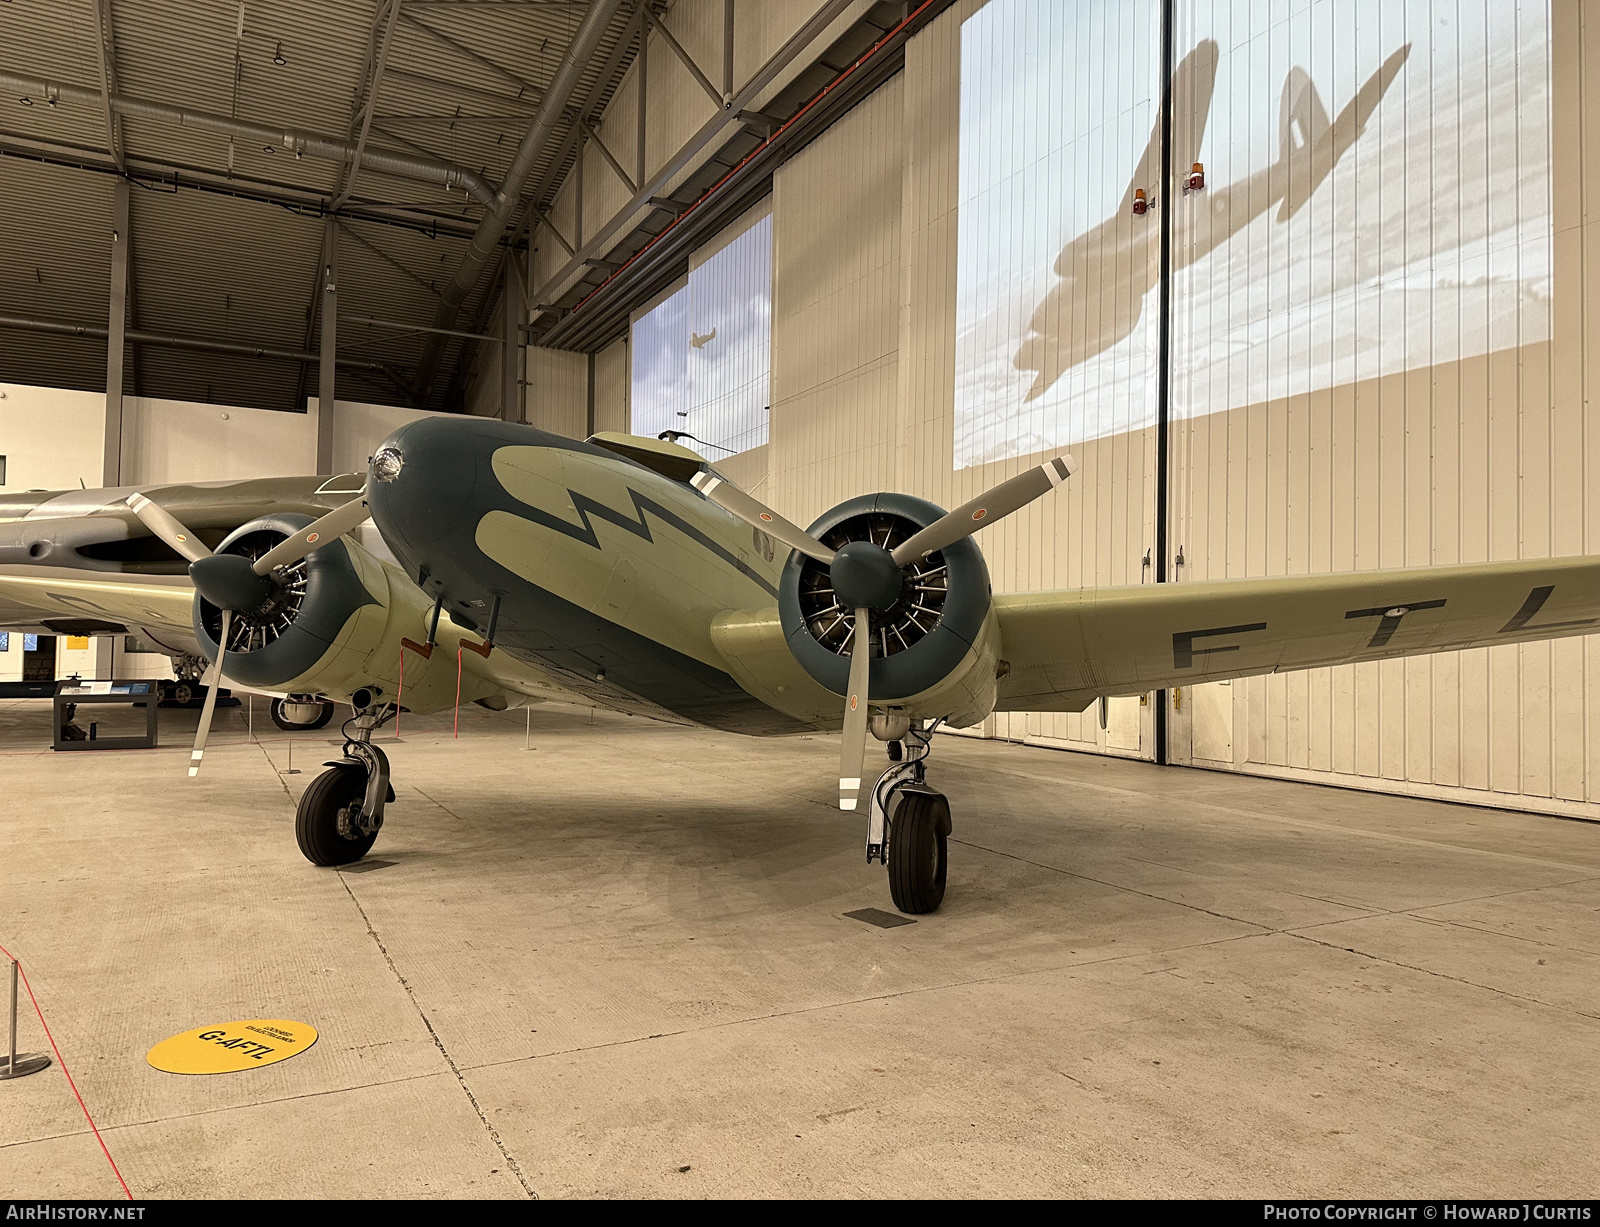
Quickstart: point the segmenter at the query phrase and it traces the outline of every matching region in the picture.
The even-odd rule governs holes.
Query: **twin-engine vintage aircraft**
[[[316,714],[319,700],[351,703],[344,755],[302,795],[295,829],[302,852],[320,866],[355,862],[372,847],[391,799],[388,760],[370,736],[399,710],[442,711],[461,698],[496,709],[554,697],[761,736],[837,727],[844,707],[839,806],[850,811],[867,794],[867,855],[888,865],[893,902],[905,912],[932,912],[944,898],[950,808],[924,775],[936,725],[972,726],[992,711],[1082,711],[1101,697],[1300,668],[1584,634],[1600,620],[1600,558],[1581,557],[1372,572],[995,595],[973,533],[1059,486],[1073,471],[1066,456],[1036,467],[951,512],[905,494],[868,494],[839,505],[803,531],[720,476],[697,454],[670,442],[609,433],[581,442],[494,420],[434,416],[405,425],[376,450],[366,476],[61,493],[0,506],[0,564],[27,562],[27,573],[0,574],[0,625],[101,624],[205,655],[212,682],[189,772],[199,771],[218,680],[291,699],[289,711]],[[887,770],[865,771],[867,733],[888,744]],[[148,576],[185,568],[194,591]],[[358,543],[369,515],[379,539]]]

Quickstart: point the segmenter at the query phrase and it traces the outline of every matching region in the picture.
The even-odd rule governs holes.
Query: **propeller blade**
[[[854,613],[853,640],[840,760],[839,807],[845,811],[854,811],[857,807],[861,786],[868,731],[868,699],[870,660],[870,642],[869,609],[857,608]]]
[[[832,564],[834,552],[807,532],[766,507],[760,502],[709,471],[702,470],[693,476],[690,483],[711,501],[792,549],[826,564]]]
[[[125,500],[126,504],[154,535],[191,562],[210,556],[211,550],[170,513],[142,494],[134,493]]]
[[[1004,482],[942,517],[933,524],[919,531],[892,551],[893,562],[902,567],[968,537],[983,527],[1005,517],[1058,486],[1074,473],[1077,466],[1069,455],[1064,455]]]
[[[203,757],[215,709],[217,693],[221,680],[221,665],[231,626],[232,611],[223,608],[217,658],[212,665],[207,683],[208,688],[195,741],[188,773],[190,778],[197,776]]]
[[[274,568],[294,563],[351,531],[369,518],[364,489],[361,495],[326,514],[271,549],[252,565],[257,575],[266,575]]]

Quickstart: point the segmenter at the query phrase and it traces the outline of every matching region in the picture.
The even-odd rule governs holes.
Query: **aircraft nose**
[[[398,558],[414,555],[456,531],[472,507],[480,453],[492,454],[474,434],[471,419],[432,417],[411,422],[389,435],[375,451],[369,463],[367,503],[375,523]]]
[[[576,446],[530,426],[462,415],[436,415],[417,419],[396,430],[378,446],[370,459],[366,501],[374,523],[403,569],[432,595],[446,593],[469,610],[473,601],[485,600],[485,575],[498,573],[477,545],[477,533],[483,518],[495,510],[515,512],[520,505],[503,487],[493,468],[496,454],[508,448]]]

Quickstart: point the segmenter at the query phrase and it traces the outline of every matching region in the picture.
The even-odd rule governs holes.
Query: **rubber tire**
[[[894,814],[890,834],[888,869],[892,901],[897,909],[907,914],[926,914],[937,910],[944,897],[948,865],[947,837],[951,830],[948,803],[941,794],[905,792]]]
[[[287,720],[282,714],[281,709],[286,700],[274,699],[270,706],[271,716],[275,724],[282,730],[289,732],[303,732],[312,731],[325,727],[331,719],[334,709],[334,704],[325,702],[320,704],[321,711],[318,717],[310,723],[298,723]]]
[[[295,831],[298,847],[309,862],[321,866],[334,866],[352,863],[365,856],[377,838],[377,832],[352,840],[345,839],[338,831],[338,813],[341,808],[365,795],[366,777],[362,771],[348,768],[331,768],[317,777],[303,794],[296,812]]]

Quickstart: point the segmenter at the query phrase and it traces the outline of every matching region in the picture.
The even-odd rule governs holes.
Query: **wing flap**
[[[1094,698],[1274,672],[1584,634],[1600,631],[1600,556],[1309,576],[1293,576],[995,596],[1008,672],[1001,680],[999,710],[1083,710]]]

